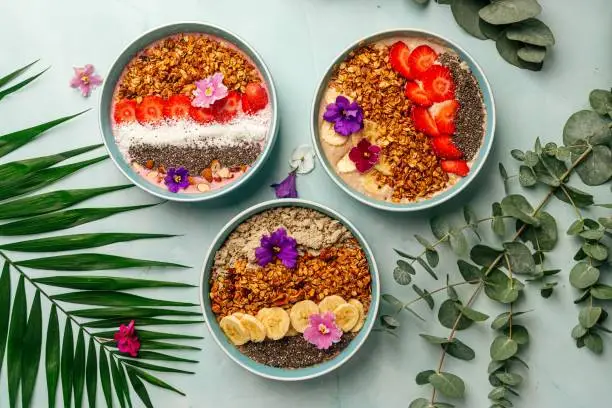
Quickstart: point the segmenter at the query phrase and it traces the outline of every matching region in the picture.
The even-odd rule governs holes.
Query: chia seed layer
[[[291,336],[275,341],[266,341],[259,343],[250,342],[238,347],[241,352],[259,363],[275,367],[293,369],[307,367],[333,359],[344,349],[348,346],[351,341],[356,335],[352,333],[345,333],[339,342],[333,345],[328,350],[319,350],[312,344],[306,341],[302,335]]]
[[[445,53],[440,55],[438,59],[441,64],[449,68],[455,81],[456,87],[455,95],[460,107],[456,117],[456,132],[452,139],[464,155],[464,159],[468,161],[474,158],[481,146],[484,135],[484,125],[485,117],[484,104],[481,91],[476,79],[471,72],[462,68],[461,61],[456,55]]]
[[[195,147],[187,146],[183,147],[164,145],[135,144],[130,146],[128,150],[129,156],[139,164],[144,166],[148,160],[153,160],[156,166],[164,166],[165,168],[178,167],[182,166],[188,169],[191,174],[198,174],[204,169],[210,166],[210,163],[215,159],[219,161],[223,167],[230,167],[253,164],[261,152],[261,146],[256,143],[243,143],[237,146],[217,146]]]

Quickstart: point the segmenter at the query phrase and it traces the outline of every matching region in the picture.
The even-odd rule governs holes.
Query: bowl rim
[[[111,119],[105,115],[102,106],[106,98],[112,100],[117,82],[111,83],[105,80],[97,101],[98,113],[98,127],[101,134],[106,151],[118,170],[131,182],[145,192],[166,200],[178,202],[202,202],[212,200],[230,193],[250,180],[264,165],[272,151],[279,131],[279,121],[277,92],[271,72],[259,52],[239,35],[228,29],[218,25],[206,22],[190,20],[185,20],[157,26],[146,31],[128,43],[121,51],[107,70],[105,78],[109,78],[118,65],[120,60],[126,55],[141,51],[143,46],[133,50],[139,41],[146,37],[180,26],[189,26],[184,32],[188,32],[215,35],[203,30],[212,30],[224,34],[222,38],[253,59],[268,88],[272,112],[272,117],[264,148],[249,171],[237,180],[217,189],[205,193],[179,194],[156,190],[154,185],[136,173],[132,175],[119,164],[123,161],[134,172],[121,153],[118,158],[111,148],[110,143],[116,145],[114,134],[106,135],[104,128],[104,122]],[[148,44],[178,33],[168,32],[158,39],[152,40]],[[122,73],[131,59],[120,68]]]
[[[299,199],[273,199],[256,204],[242,211],[227,222],[214,238],[207,252],[201,268],[199,291],[201,310],[207,327],[211,335],[221,350],[232,360],[246,370],[261,377],[274,380],[289,382],[308,380],[322,376],[336,370],[352,358],[362,346],[368,338],[376,321],[380,300],[380,278],[373,251],[359,230],[345,217],[338,212],[324,205],[309,200]],[[225,240],[236,228],[250,217],[270,209],[282,207],[297,207],[313,209],[339,221],[355,236],[365,253],[368,260],[372,282],[372,298],[366,321],[360,332],[364,333],[363,337],[357,341],[355,347],[346,354],[342,351],[335,357],[326,362],[335,362],[326,369],[310,374],[300,375],[293,377],[283,377],[263,372],[237,359],[222,342],[213,329],[212,324],[206,317],[206,312],[210,307],[209,297],[204,294],[205,284],[210,274],[207,274],[207,266]],[[284,369],[296,373],[302,369]],[[317,364],[303,368],[305,369],[317,367]]]
[[[315,91],[311,107],[310,133],[313,145],[320,163],[330,178],[346,193],[359,202],[378,209],[394,212],[409,212],[425,210],[439,205],[453,198],[467,187],[476,177],[484,166],[491,151],[495,135],[496,121],[496,108],[493,93],[489,82],[483,70],[476,60],[463,48],[453,41],[444,36],[430,31],[417,28],[393,28],[376,32],[353,42],[336,56],[326,69]],[[428,36],[443,42],[450,48],[465,56],[472,69],[475,69],[482,79],[483,85],[478,80],[483,96],[487,95],[490,100],[490,106],[487,106],[487,117],[491,118],[491,129],[490,136],[487,141],[487,128],[479,152],[481,156],[475,166],[470,169],[470,174],[465,178],[465,182],[451,187],[444,196],[437,195],[421,201],[400,204],[396,204],[386,201],[373,199],[347,185],[333,170],[328,164],[326,156],[322,150],[318,136],[318,114],[320,107],[320,97],[332,71],[337,64],[342,62],[349,52],[363,45],[376,40],[388,38],[395,36]]]

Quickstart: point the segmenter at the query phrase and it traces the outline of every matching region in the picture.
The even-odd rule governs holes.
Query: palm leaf
[[[47,330],[47,336],[45,352],[45,359],[48,400],[48,404],[49,408],[54,408],[55,406],[58,381],[60,369],[60,338],[59,325],[56,305],[52,305]]]
[[[140,259],[112,255],[89,253],[79,253],[81,254],[66,255],[40,258],[21,261],[15,263],[16,265],[35,269],[65,271],[84,271],[101,270],[118,269],[142,267],[168,267],[189,268],[180,264]]]
[[[62,343],[60,366],[60,370],[64,407],[70,408],[73,380],[73,368],[74,354],[73,333],[70,319],[66,319]]]
[[[94,197],[104,194],[124,189],[133,187],[133,185],[121,185],[116,186],[86,189],[66,190],[55,191],[34,196],[13,200],[0,205],[0,220],[24,217],[30,217],[49,213],[67,208]],[[78,248],[70,248],[72,250]]]
[[[39,77],[50,68],[47,68],[45,69],[39,73],[32,76],[15,85],[4,90],[0,91],[0,100],[1,100],[8,95],[22,88]]]
[[[143,317],[174,316],[201,316],[201,312],[194,312],[179,310],[168,309],[150,308],[115,307],[104,307],[106,308],[83,309],[72,311],[71,315],[79,317],[97,319],[121,318],[130,319],[135,319]]]
[[[115,243],[133,241],[138,240],[174,237],[176,235],[162,234],[124,233],[91,233],[87,234],[76,234],[30,240],[12,243],[0,246],[0,249],[22,252],[53,252],[68,251],[98,247],[108,245]]]
[[[76,114],[67,116],[54,120],[29,128],[21,130],[1,136],[0,137],[0,158],[11,152],[34,140],[44,132],[56,126],[72,119],[84,113],[86,111],[83,111]]]
[[[110,378],[110,373],[107,355],[103,347],[100,347],[99,360],[99,364],[100,376],[101,384],[107,407],[112,407],[112,398]]]
[[[118,369],[119,379],[122,385],[122,389],[128,406],[132,408],[131,398],[130,395],[129,390],[129,386],[122,365],[118,364]]]
[[[119,290],[147,288],[173,287],[178,288],[195,287],[192,285],[179,282],[174,282],[151,280],[129,278],[94,276],[55,276],[51,277],[38,278],[32,279],[34,282],[52,286],[72,289],[89,290]]]
[[[25,351],[22,356],[22,407],[29,407],[37,377],[40,360],[42,345],[42,317],[40,291],[37,290],[33,301],[28,320],[22,346]]]
[[[138,329],[138,336],[140,340],[156,340],[165,339],[163,340],[172,339],[197,340],[203,339],[203,337],[199,336],[186,335],[182,334],[168,333],[158,332]],[[115,331],[94,332],[94,336],[101,338],[112,338],[115,332]]]
[[[4,86],[21,75],[22,74],[33,65],[39,61],[40,60],[36,60],[12,72],[5,76],[0,78],[0,88]]]
[[[81,292],[73,292],[55,295],[51,296],[51,299],[69,303],[73,303],[89,305],[104,306],[177,306],[181,307],[198,306],[197,304],[185,302],[169,301],[158,299],[154,299],[128,293],[109,291],[83,291]]]
[[[142,347],[140,348],[143,350],[201,350],[201,348],[193,346],[172,343],[150,340],[142,340],[141,343]]]
[[[29,173],[42,169],[47,168],[69,158],[85,153],[98,148],[102,146],[102,144],[96,144],[52,155],[30,159],[15,161],[0,165],[0,180],[22,177]]]
[[[146,381],[154,385],[173,391],[179,394],[184,396],[185,394],[181,391],[173,387],[167,383],[156,377],[140,369],[133,367],[128,367],[128,370],[133,371],[137,376]]]
[[[122,408],[125,407],[124,393],[123,388],[123,384],[119,376],[119,370],[112,354],[109,358],[110,371],[111,371],[113,383],[116,395]]]
[[[148,393],[143,383],[136,374],[128,370],[127,373],[133,388],[136,393],[147,408],[153,408],[153,405],[151,401]]]
[[[144,369],[161,372],[175,373],[190,374],[194,374],[194,372],[177,369],[169,367],[161,366],[148,363],[138,360],[121,360],[126,364]],[[129,376],[129,370],[128,373]]]
[[[203,320],[183,320],[148,318],[139,318],[138,321],[138,326],[159,325],[175,325],[194,324],[203,323]],[[123,318],[115,318],[111,319],[105,319],[88,322],[84,323],[82,327],[93,328],[104,328],[119,327],[120,324],[128,324],[130,321]]]
[[[73,378],[74,404],[77,408],[81,407],[84,388],[85,372],[85,366],[86,362],[85,357],[85,343],[83,329],[80,329],[77,338],[73,366]]]
[[[9,180],[0,184],[0,200],[11,198],[32,192],[44,187],[46,187],[84,168],[107,159],[107,155],[62,166],[55,167],[39,170],[33,173],[17,179]]]
[[[90,337],[87,355],[86,370],[85,374],[86,380],[86,385],[88,401],[89,407],[95,407],[96,403],[97,381],[97,360],[95,342],[93,337]]]
[[[138,354],[139,359],[144,360],[172,361],[174,362],[197,363],[197,361],[183,358],[170,355],[153,351],[140,351]]]
[[[32,217],[27,219],[4,224],[0,226],[0,236],[10,236],[36,234],[56,231],[70,228],[105,218],[119,213],[152,207],[158,204],[148,204],[135,206],[104,208],[83,208],[68,210]]]
[[[0,375],[3,364],[3,361],[8,333],[11,301],[10,297],[11,293],[10,276],[10,267],[8,262],[5,262],[0,277]]]
[[[14,298],[9,329],[7,348],[7,361],[8,383],[9,405],[11,408],[16,406],[19,386],[21,381],[21,369],[22,367],[21,360],[23,349],[23,338],[26,332],[27,318],[27,307],[24,280],[24,276],[20,276],[18,283],[16,293]]]

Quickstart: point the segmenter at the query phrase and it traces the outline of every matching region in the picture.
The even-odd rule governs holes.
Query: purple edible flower
[[[256,248],[255,253],[258,263],[262,267],[277,259],[281,260],[284,266],[291,269],[295,267],[297,263],[298,252],[297,251],[297,243],[295,239],[287,235],[287,231],[283,228],[279,228],[270,235],[263,235],[260,240],[260,247]]]
[[[189,185],[189,171],[183,167],[177,168],[169,168],[164,180],[165,184],[170,192],[177,193],[181,189],[186,189]]]
[[[336,97],[336,102],[327,105],[326,110],[323,116],[324,120],[333,123],[335,132],[344,136],[348,136],[359,131],[363,128],[363,110],[357,102],[351,102],[345,97],[341,95]]]
[[[270,185],[275,189],[275,193],[277,198],[298,198],[298,193],[296,187],[296,172],[292,170],[286,178],[279,183]]]

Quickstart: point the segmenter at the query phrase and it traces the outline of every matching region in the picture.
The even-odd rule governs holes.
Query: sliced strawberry
[[[236,116],[240,106],[241,98],[241,94],[236,91],[230,91],[227,97],[214,103],[212,107],[216,120],[222,123],[225,123],[230,121]]]
[[[411,116],[414,123],[415,128],[420,131],[431,137],[436,137],[440,135],[434,120],[427,109],[422,107],[417,106],[413,106],[411,112]]]
[[[448,173],[452,173],[464,177],[469,173],[469,169],[466,162],[462,160],[442,160],[440,163],[442,170]]]
[[[390,63],[393,69],[394,70],[406,78],[412,78],[410,67],[408,63],[410,52],[409,48],[405,43],[401,41],[397,41],[391,46],[389,58]]]
[[[405,88],[405,93],[406,97],[416,104],[420,105],[424,107],[428,107],[432,105],[432,102],[427,94],[417,83],[412,81],[408,81]]]
[[[196,122],[202,124],[206,124],[211,122],[215,120],[215,114],[213,108],[203,108],[191,106],[189,110],[189,116]]]
[[[188,118],[191,107],[191,102],[190,98],[185,95],[172,95],[166,102],[163,111],[164,117],[171,119],[177,119]]]
[[[245,113],[253,114],[262,109],[265,108],[268,103],[268,95],[266,90],[261,84],[257,83],[249,83],[246,87],[244,96],[242,99],[247,101],[246,108],[243,103],[243,109]]]
[[[161,97],[157,96],[145,96],[142,102],[137,106],[136,113],[136,117],[140,123],[155,123],[159,122],[163,120],[163,113],[165,102]]]
[[[456,129],[455,122],[456,114],[460,107],[458,101],[454,99],[440,103],[434,118],[439,131],[442,133],[451,135],[455,133]]]
[[[114,120],[117,124],[121,123],[132,122],[136,121],[136,111],[137,105],[135,100],[124,99],[116,103],[114,107]]]
[[[408,62],[410,70],[413,75],[418,78],[433,65],[436,60],[438,56],[436,52],[430,47],[426,45],[420,45],[413,50],[408,58]]]
[[[439,65],[432,65],[422,76],[424,89],[428,92],[433,102],[440,102],[454,98],[455,94],[455,84],[450,70],[446,67]]]
[[[458,159],[462,158],[463,154],[462,153],[453,142],[451,136],[441,136],[432,139],[432,146],[437,156],[443,159]]]

